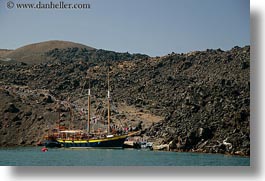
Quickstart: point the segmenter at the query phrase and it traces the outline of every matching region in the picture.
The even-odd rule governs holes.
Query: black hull
[[[62,146],[59,142],[55,141],[53,141],[47,140],[49,141],[45,141],[44,146],[48,148],[61,148]]]
[[[124,142],[126,138],[127,137],[123,137],[121,138],[113,139],[107,140],[109,139],[95,140],[90,140],[72,141],[68,141],[60,140],[59,142],[63,147],[68,148],[123,148]]]

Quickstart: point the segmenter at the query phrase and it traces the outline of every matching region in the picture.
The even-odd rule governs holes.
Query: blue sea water
[[[0,165],[3,166],[250,166],[250,158],[246,157],[230,156],[219,154],[186,153],[142,150],[128,149],[67,149],[63,148],[57,149],[51,149],[47,152],[42,152],[40,147],[17,147],[15,148],[0,148]]]

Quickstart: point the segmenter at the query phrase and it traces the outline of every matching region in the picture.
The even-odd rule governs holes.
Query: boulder
[[[9,103],[8,106],[8,108],[4,111],[7,112],[14,113],[18,113],[20,111],[13,103]]]

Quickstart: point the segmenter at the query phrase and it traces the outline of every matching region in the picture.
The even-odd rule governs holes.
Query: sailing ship
[[[77,148],[123,148],[124,143],[127,137],[134,135],[136,132],[121,134],[112,134],[112,131],[110,125],[110,100],[109,75],[109,70],[108,73],[108,89],[107,96],[108,102],[108,121],[107,132],[105,133],[95,132],[91,132],[91,123],[90,125],[91,117],[91,92],[90,87],[89,85],[88,94],[88,108],[87,129],[86,131],[82,130],[60,130],[60,126],[59,124],[58,132],[54,133],[55,134],[49,136],[49,137],[50,138],[45,141],[45,146],[48,147],[54,147]]]

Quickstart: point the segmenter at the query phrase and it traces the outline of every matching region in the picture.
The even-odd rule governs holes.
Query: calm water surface
[[[42,152],[40,147],[19,147],[15,148],[0,148],[0,165],[27,166],[250,166],[250,158],[235,156],[229,156],[218,154],[183,153],[173,152],[154,151],[127,149],[67,149],[63,148],[57,149],[51,149],[47,152]]]

